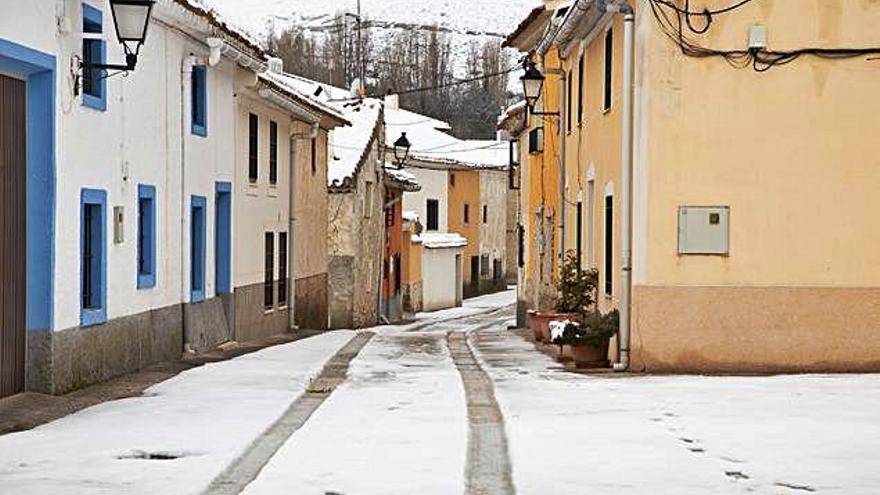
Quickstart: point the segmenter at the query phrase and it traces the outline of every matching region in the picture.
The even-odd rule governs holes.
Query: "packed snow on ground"
[[[146,390],[144,396],[103,403],[29,431],[0,436],[0,493],[43,495],[53,493],[76,494],[142,494],[199,493],[261,433],[273,423],[302,392],[310,379],[319,373],[326,361],[355,334],[350,331],[338,331],[263,350],[227,361],[194,368]],[[184,456],[175,460],[145,460],[136,458],[143,453]]]
[[[810,493],[877,494],[880,487],[880,375],[736,377],[667,376],[644,377],[588,376],[566,372],[522,339],[498,330],[477,336],[477,354],[496,383],[496,395],[505,417],[517,494],[680,494],[735,493],[784,494]]]
[[[428,335],[397,329],[377,334],[352,363],[347,380],[283,446],[244,493],[248,495],[272,494],[323,495],[330,493],[369,495],[445,495],[462,493],[467,445],[467,410],[460,378],[445,344],[445,335]]]

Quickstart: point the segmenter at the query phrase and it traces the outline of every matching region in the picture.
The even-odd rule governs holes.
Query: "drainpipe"
[[[320,125],[316,122],[311,125],[310,131],[306,133],[291,133],[289,137],[289,183],[288,208],[289,212],[288,235],[288,276],[290,280],[288,284],[288,327],[290,331],[298,330],[295,320],[295,266],[296,254],[295,245],[296,215],[295,211],[296,197],[296,149],[297,141],[315,139],[318,135]],[[291,128],[295,126],[296,120],[291,119]]]
[[[621,175],[621,202],[622,206],[621,227],[622,232],[621,245],[621,288],[619,309],[620,317],[619,339],[620,359],[614,366],[614,371],[625,371],[629,369],[630,361],[632,266],[631,246],[632,242],[632,202],[631,198],[633,163],[633,102],[634,80],[634,11],[628,3],[606,4],[602,1],[600,5],[605,12],[624,15],[624,50],[623,73]]]
[[[181,242],[180,251],[180,300],[185,305],[187,298],[186,294],[187,284],[186,258],[187,248],[185,241],[186,237],[187,202],[186,187],[186,145],[188,134],[186,129],[187,117],[187,102],[190,94],[189,87],[193,66],[198,63],[197,57],[190,55],[183,59],[181,68],[180,133],[180,148],[181,152],[180,163],[180,183],[181,191],[180,238]],[[184,353],[193,353],[191,337],[186,326],[186,317],[182,319]]]

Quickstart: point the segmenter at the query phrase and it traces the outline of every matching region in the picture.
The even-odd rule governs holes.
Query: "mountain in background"
[[[460,65],[467,47],[473,42],[502,41],[534,7],[540,4],[542,0],[361,0],[361,14],[369,23],[370,34],[373,42],[379,44],[401,30],[437,31],[448,34],[450,40],[456,48],[456,65]],[[357,12],[357,0],[198,0],[201,4],[213,9],[231,23],[250,32],[260,40],[267,40],[271,33],[279,33],[295,25],[320,37],[340,28],[337,23],[338,14]]]

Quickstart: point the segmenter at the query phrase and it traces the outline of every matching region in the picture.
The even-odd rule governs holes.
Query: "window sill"
[[[107,103],[105,97],[98,97],[84,93],[82,97],[82,106],[88,108],[98,111],[102,112],[106,112],[107,108]]]
[[[198,124],[193,124],[191,130],[193,135],[201,137],[207,137],[207,130],[206,126],[196,125]]]
[[[610,113],[612,109],[610,106],[609,108],[605,108],[601,109],[601,113],[604,115],[606,115]]]
[[[140,290],[147,289],[151,289],[155,287],[155,274],[138,274],[137,287]]]
[[[204,291],[192,291],[191,294],[190,303],[195,303],[202,302],[205,300],[205,296]]]
[[[99,309],[81,309],[80,326],[83,327],[93,326],[106,323],[107,319],[106,310],[104,307]]]
[[[271,307],[269,308],[264,308],[264,314],[266,315],[274,313],[275,309]]]

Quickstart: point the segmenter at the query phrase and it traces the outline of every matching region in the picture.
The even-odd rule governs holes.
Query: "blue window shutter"
[[[138,185],[138,226],[137,249],[137,288],[142,289],[155,287],[156,283],[156,194],[154,186],[144,185]]]

